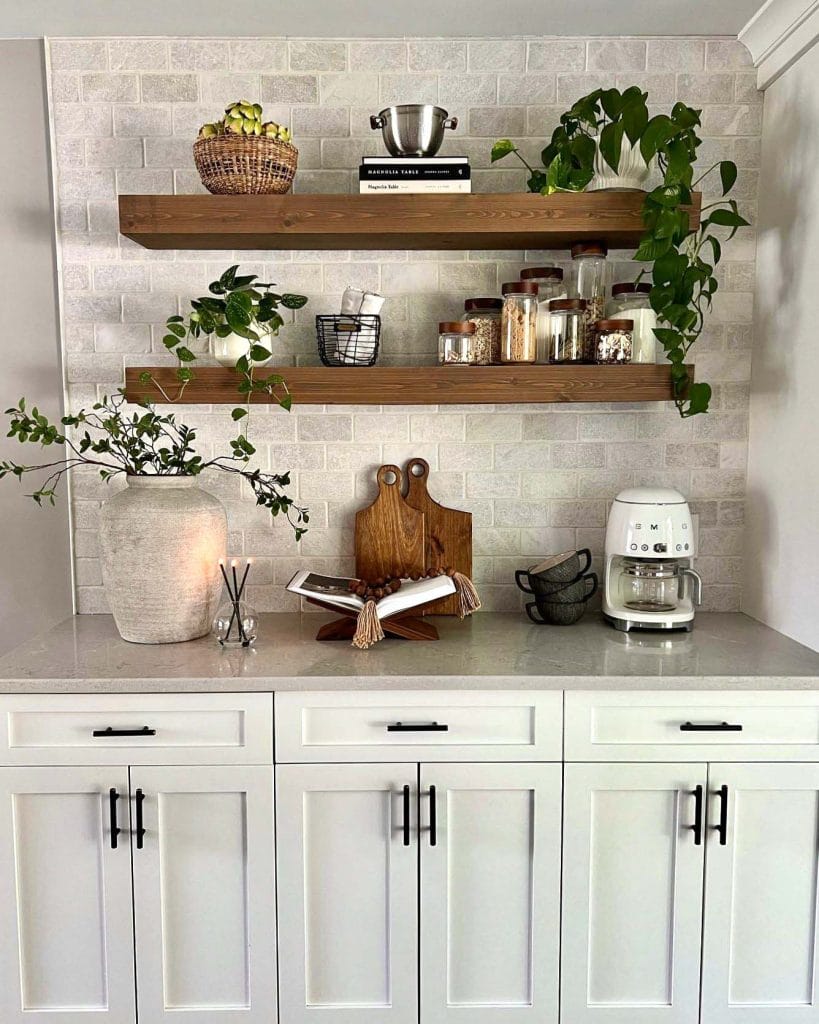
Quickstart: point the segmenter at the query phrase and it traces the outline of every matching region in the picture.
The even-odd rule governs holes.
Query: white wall
[[[815,46],[766,90],[765,98],[759,199],[760,211],[748,477],[747,516],[742,610],[801,642],[819,650],[819,344],[819,69],[819,44]]]
[[[0,274],[6,299],[0,350],[3,354],[0,375],[0,411],[10,407],[23,395],[52,417],[61,415],[63,389],[57,311],[49,149],[42,42],[32,40],[0,41],[0,131],[5,142],[0,148]],[[72,605],[67,494],[63,493],[58,508],[39,511],[22,493],[33,489],[9,479],[0,482],[0,654],[72,613]],[[5,438],[5,424],[0,432],[0,458],[12,458],[19,462],[40,461],[37,450]]]

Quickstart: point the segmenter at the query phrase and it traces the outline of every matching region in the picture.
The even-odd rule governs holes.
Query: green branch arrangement
[[[645,194],[643,209],[644,233],[633,259],[654,265],[651,270],[640,271],[653,275],[649,300],[660,325],[654,330],[671,365],[675,404],[683,418],[707,412],[712,392],[708,383],[691,381],[684,364],[690,350],[700,336],[718,286],[715,271],[722,257],[722,243],[712,229],[729,228],[729,239],[749,222],[740,215],[735,200],[725,198],[734,186],[738,171],[732,160],[719,161],[694,180],[701,112],[678,102],[669,113],[648,117],[647,94],[634,85],[622,92],[616,89],[597,90],[581,98],[564,114],[541,155],[543,169],[531,167],[510,139],[497,140],[491,152],[492,163],[514,153],[529,171],[528,189],[546,195],[559,191],[583,191],[594,177],[594,162],[597,152],[616,173],[625,140],[638,147],[646,166],[655,162],[662,176],[662,183]],[[718,170],[723,198],[703,207],[699,228],[691,229],[688,209],[694,189]]]
[[[298,541],[304,535],[309,519],[309,510],[296,505],[284,490],[291,485],[289,473],[277,474],[248,469],[249,454],[232,443],[232,454],[205,460],[195,452],[196,430],[178,422],[173,414],[159,415],[147,401],[132,413],[122,390],[91,407],[61,419],[61,426],[74,428],[75,437],[68,436],[34,406],[29,412],[25,399],[5,412],[10,418],[9,437],[43,447],[56,446],[65,450],[65,455],[53,461],[32,466],[8,460],[0,461],[0,480],[10,475],[20,481],[29,473],[45,474],[40,486],[28,496],[41,506],[45,502],[54,505],[58,485],[65,474],[80,466],[94,467],[105,482],[120,474],[143,476],[197,476],[207,469],[214,469],[237,475],[249,484],[259,505],[268,509],[272,517],[285,513]]]

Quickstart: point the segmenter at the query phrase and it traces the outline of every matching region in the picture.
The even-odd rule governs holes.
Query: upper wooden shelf
[[[355,405],[512,404],[518,403],[671,401],[673,395],[669,365],[637,364],[618,366],[570,365],[516,365],[477,367],[428,366],[418,367],[264,367],[259,373],[281,373],[297,404]],[[184,389],[184,404],[240,404],[235,370],[219,367],[194,368],[194,378]],[[141,384],[140,375],[148,371],[171,400],[179,396],[179,385],[174,367],[126,367],[126,397],[135,402],[146,398],[158,403],[166,399],[155,384]],[[253,401],[270,402],[266,395],[256,395]],[[688,369],[693,380],[693,366]]]
[[[567,249],[573,242],[600,239],[613,248],[635,248],[643,232],[642,215],[643,193],[637,192],[556,193],[548,197],[529,193],[450,195],[355,195],[343,194],[233,195],[123,195],[119,197],[120,232],[148,249],[261,250],[337,249],[472,250]],[[691,210],[691,226],[698,225],[701,197],[696,193]]]

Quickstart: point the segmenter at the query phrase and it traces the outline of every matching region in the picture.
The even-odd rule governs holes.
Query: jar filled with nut
[[[501,320],[501,363],[532,363],[536,361],[537,353],[537,307],[538,285],[530,281],[516,281],[502,284],[503,305]]]
[[[626,364],[632,361],[634,321],[630,319],[607,319],[598,321],[595,327],[595,362],[602,364]]]
[[[467,365],[474,364],[474,341],[476,329],[474,323],[462,321],[439,322],[438,362],[442,365]]]
[[[573,285],[570,295],[587,300],[586,315],[587,334],[590,339],[593,325],[605,315],[605,307],[608,272],[607,255],[607,246],[603,241],[576,243],[571,248],[571,255],[573,263]]]
[[[464,304],[464,322],[474,323],[475,329],[473,344],[474,364],[479,365],[488,365],[501,363],[501,313],[503,302],[500,298],[486,298],[467,298]]]

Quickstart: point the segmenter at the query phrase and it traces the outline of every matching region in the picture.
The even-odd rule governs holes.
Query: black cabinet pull
[[[702,843],[703,829],[704,795],[703,786],[698,784],[690,793],[695,799],[694,824],[685,827],[694,832],[694,845],[699,847]]]
[[[116,789],[112,787],[109,791],[110,838],[110,843],[111,849],[116,850],[118,846],[118,837],[122,830],[118,827],[117,808],[117,803],[119,799],[119,795]]]
[[[404,723],[399,721],[392,724],[388,724],[386,728],[388,732],[444,732],[448,731],[448,724],[440,724],[436,721],[429,723]]]
[[[719,819],[718,825],[712,826],[719,836],[719,845],[723,846],[727,845],[728,805],[728,789],[727,785],[723,785],[715,793],[720,802]]]
[[[143,849],[146,830],[143,823],[143,805],[145,798],[142,788],[137,788],[135,793],[136,811],[136,826],[135,830],[136,840],[136,849]]]
[[[402,825],[403,837],[403,845],[406,847],[410,845],[410,795],[411,791],[409,785],[404,785],[402,798],[403,804],[403,821]]]
[[[436,786],[432,784],[429,788],[430,807],[429,812],[429,820],[430,846],[435,847],[437,844],[437,803]]]
[[[729,723],[725,721],[718,723],[693,723],[689,721],[682,723],[679,727],[680,731],[687,732],[742,732],[744,727],[740,724]]]
[[[94,738],[107,737],[151,736],[156,736],[156,730],[146,726],[140,728],[128,729],[115,729],[110,726],[104,729],[94,730],[92,734]]]

